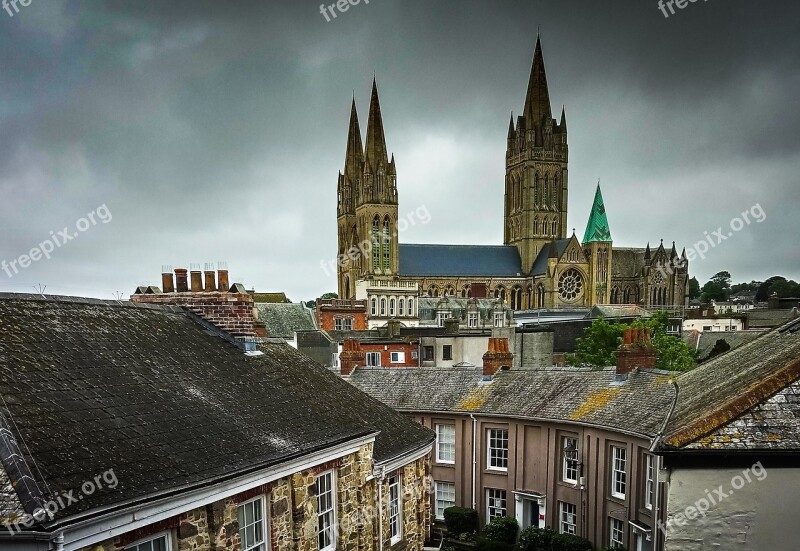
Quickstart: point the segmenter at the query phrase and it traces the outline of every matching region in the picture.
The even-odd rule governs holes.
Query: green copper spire
[[[612,239],[604,205],[599,182],[598,183],[592,208],[585,232],[583,243],[598,242],[612,242]]]

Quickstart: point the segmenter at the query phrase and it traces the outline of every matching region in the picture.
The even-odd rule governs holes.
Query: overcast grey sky
[[[689,266],[701,282],[727,268],[738,282],[779,274],[800,279],[800,183],[800,7],[796,0],[715,0],[693,3],[665,19],[655,0],[575,1],[506,1],[370,0],[327,22],[317,1],[121,1],[35,0],[12,15],[0,10],[0,260],[13,261],[44,240],[105,204],[113,218],[97,224],[11,278],[0,270],[1,291],[30,292],[35,284],[48,285],[45,292],[109,298],[117,291],[127,295],[140,283],[159,284],[161,266],[227,260],[232,278],[260,291],[286,291],[293,300],[309,300],[337,285],[319,266],[336,253],[336,181],[343,166],[351,96],[354,90],[364,133],[373,70],[377,74],[388,147],[396,155],[401,216],[424,205],[432,219],[402,232],[400,242],[502,244],[504,157],[509,113],[522,110],[537,29],[540,25],[553,111],[566,104],[570,147],[569,224],[582,236],[599,176],[615,246],[644,246],[647,241],[691,246],[758,203],[766,214],[765,221],[748,225]]]

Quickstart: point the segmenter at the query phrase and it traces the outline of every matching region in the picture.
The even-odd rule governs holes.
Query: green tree
[[[763,302],[767,300],[769,296],[770,287],[776,282],[781,281],[786,281],[786,278],[779,276],[774,276],[769,278],[764,282],[760,285],[756,293],[755,301],[759,302]]]
[[[689,282],[689,296],[690,300],[692,300],[700,297],[701,292],[700,290],[700,286],[699,282],[696,277],[692,277]]]
[[[742,294],[755,294],[763,282],[753,281],[749,283],[743,283],[735,284],[731,286],[731,295]]]
[[[793,298],[800,297],[800,284],[792,280],[782,279],[784,280],[778,280],[772,283],[769,287],[768,296],[776,294],[781,298]]]
[[[624,331],[627,327],[646,328],[650,329],[652,342],[656,352],[656,368],[667,371],[689,371],[696,365],[696,353],[680,339],[667,334],[669,319],[668,312],[657,312],[650,318],[639,318],[629,325],[620,323],[609,323],[602,319],[596,319],[577,341],[576,354],[568,356],[567,361],[572,365],[587,365],[597,367],[616,365],[616,352],[621,343]]]
[[[730,273],[726,271],[721,271],[714,275],[701,289],[701,297],[703,301],[709,301],[713,300],[718,301],[726,301],[730,298],[731,284],[730,285],[731,277]]]

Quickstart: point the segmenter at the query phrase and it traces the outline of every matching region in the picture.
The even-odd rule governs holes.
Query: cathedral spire
[[[371,98],[366,139],[365,162],[368,170],[375,173],[380,166],[388,164],[387,151],[376,80],[374,77]]]
[[[567,129],[566,117],[565,112],[565,107],[566,106],[562,105],[562,109],[560,123],[560,130],[564,133]]]
[[[537,40],[528,87],[524,110],[524,114],[528,123],[528,128],[537,128],[544,123],[551,124],[552,116],[549,94],[542,51],[540,38],[537,35]]]
[[[347,145],[344,174],[349,179],[351,183],[355,183],[363,169],[364,157],[364,152],[361,137],[355,99],[354,97],[352,102]]]
[[[515,138],[515,130],[514,125],[513,112],[512,111],[510,118],[508,133],[508,138],[506,139],[511,140]]]
[[[598,182],[594,200],[587,225],[583,241],[583,244],[594,242],[612,242],[612,239],[603,200],[599,180]]]

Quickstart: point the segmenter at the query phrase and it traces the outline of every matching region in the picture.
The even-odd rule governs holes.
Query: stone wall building
[[[399,550],[421,551],[430,530],[429,461],[434,434],[344,382],[339,376],[309,360],[280,339],[253,337],[252,305],[239,290],[185,290],[182,283],[170,294],[151,289],[132,302],[0,294],[0,549],[14,551],[340,551]]]
[[[500,298],[514,310],[617,304],[634,304],[663,307],[684,307],[688,300],[688,258],[674,247],[665,249],[663,242],[656,248],[615,248],[599,183],[582,241],[567,227],[569,155],[565,109],[558,120],[553,117],[541,44],[537,39],[522,115],[510,119],[506,148],[504,188],[503,246],[400,244],[397,237],[406,221],[398,217],[398,169],[387,149],[377,86],[373,80],[366,139],[362,142],[356,104],[352,102],[344,168],[338,175],[337,188],[338,265],[337,278],[339,297],[371,301],[393,296],[408,298],[450,296],[470,298],[476,289],[481,289],[479,298]],[[388,306],[378,316],[389,317]],[[393,287],[388,295],[380,285]]]

